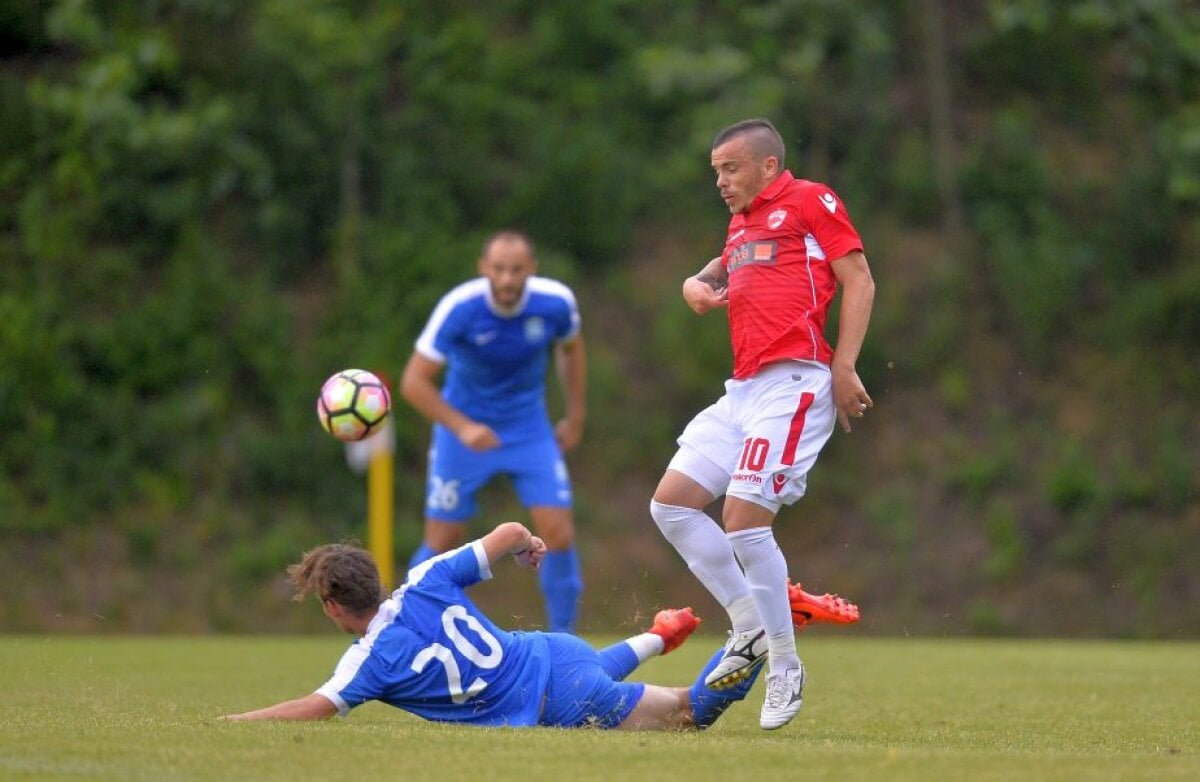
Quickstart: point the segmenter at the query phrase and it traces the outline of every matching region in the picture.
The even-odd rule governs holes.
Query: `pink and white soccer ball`
[[[361,440],[373,434],[380,429],[390,410],[391,398],[386,384],[377,376],[369,371],[358,369],[347,369],[336,373],[328,378],[322,386],[317,402],[317,414],[323,428],[339,440],[348,442]]]

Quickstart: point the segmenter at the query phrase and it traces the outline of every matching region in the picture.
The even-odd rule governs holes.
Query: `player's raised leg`
[[[744,635],[752,648],[756,646],[754,639],[760,629],[756,608],[743,573],[736,560],[729,541],[717,522],[704,511],[728,482],[728,473],[694,449],[684,446],[676,454],[660,481],[650,506],[650,513],[663,535],[677,550],[692,572],[727,612],[732,630],[730,643],[742,649]],[[758,641],[756,659],[766,652],[765,641]],[[724,670],[715,677],[721,678],[730,672]]]
[[[728,481],[727,473],[696,450],[685,445],[676,454],[660,482],[650,507],[652,516],[665,537],[678,551],[695,575],[727,612],[731,627],[725,658],[710,671],[708,685],[717,688],[735,685],[764,659],[767,652],[767,642],[748,583],[736,559],[730,540],[713,519],[700,509],[707,506]],[[705,418],[701,415],[688,430],[694,432]]]

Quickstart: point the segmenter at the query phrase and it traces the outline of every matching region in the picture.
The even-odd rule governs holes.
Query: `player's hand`
[[[488,426],[474,421],[470,421],[459,428],[455,433],[464,446],[476,452],[489,450],[500,446],[500,440],[497,434]]]
[[[546,545],[542,539],[536,536],[530,536],[527,547],[512,554],[518,565],[536,570],[539,566],[547,550]]]
[[[705,314],[710,311],[728,305],[728,288],[724,285],[715,288],[709,283],[701,280],[696,276],[685,279],[682,290],[684,300],[693,311],[700,315]]]
[[[832,371],[832,390],[838,419],[843,430],[847,433],[851,432],[850,418],[862,418],[867,410],[873,407],[873,403],[856,371],[853,367],[845,367],[833,366]]]
[[[583,440],[583,422],[569,417],[565,417],[558,421],[555,427],[555,436],[560,449],[565,453],[575,449]]]

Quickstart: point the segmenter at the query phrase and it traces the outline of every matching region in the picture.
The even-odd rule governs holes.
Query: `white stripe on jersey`
[[[806,271],[810,285],[811,295],[810,309],[815,308],[817,303],[817,294],[815,280],[811,269],[812,259],[825,260],[827,255],[813,234],[807,233],[804,239],[806,247]],[[810,333],[810,341],[813,347],[812,359],[817,360],[817,346],[819,342],[819,336],[816,332],[809,318],[804,318]]]
[[[435,337],[455,307],[464,302],[480,297],[488,298],[490,307],[490,281],[483,276],[461,284],[452,289],[440,299],[416,342],[416,351],[435,362],[445,364],[447,359],[435,346]],[[563,299],[568,305],[571,315],[571,331],[560,340],[569,341],[578,336],[581,328],[581,321],[573,291],[563,283],[552,279],[538,276],[532,276],[527,279],[525,291],[516,311],[506,314],[510,318],[522,312],[530,292],[534,292]]]
[[[368,626],[367,633],[347,650],[339,661],[331,678],[315,692],[331,701],[337,708],[340,716],[345,716],[349,710],[348,704],[341,698],[340,693],[354,678],[372,650],[375,641],[383,630],[392,623],[399,612],[399,601],[393,597],[381,603],[377,612]]]
[[[423,330],[416,341],[416,350],[426,358],[444,364],[447,359],[434,345],[436,335],[453,309],[461,303],[488,294],[490,283],[486,278],[480,277],[456,286],[440,299]]]

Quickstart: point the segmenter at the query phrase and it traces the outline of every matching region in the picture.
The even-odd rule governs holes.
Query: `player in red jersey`
[[[787,565],[771,528],[779,509],[804,495],[807,475],[838,420],[848,433],[851,419],[862,417],[873,404],[856,371],[856,362],[868,327],[875,288],[860,239],[841,200],[828,186],[795,178],[784,166],[785,149],[781,136],[768,120],[751,118],[720,131],[710,152],[719,190],[732,215],[723,252],[682,284],[683,299],[698,315],[727,306],[734,360],[733,377],[725,383],[725,394],[690,421],[650,503],[654,521],[704,585],[727,610],[732,627],[724,658],[706,680],[710,687],[732,686],[767,658],[767,693],[759,721],[764,730],[782,727],[800,710],[805,674],[797,653],[789,605]],[[838,283],[842,288],[836,349],[830,347],[823,333],[828,311]],[[724,493],[723,530],[702,509]]]

